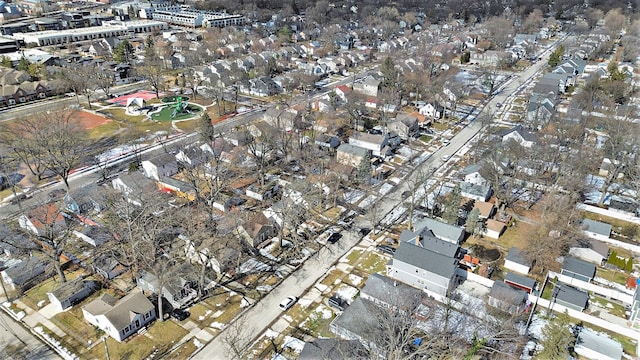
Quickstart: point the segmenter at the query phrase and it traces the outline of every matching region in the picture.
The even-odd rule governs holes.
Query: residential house
[[[528,260],[525,253],[521,250],[517,248],[513,247],[509,249],[506,259],[505,260],[504,267],[509,270],[511,270],[525,275],[529,273],[532,265],[532,261]]]
[[[512,62],[512,56],[509,52],[503,51],[488,50],[484,51],[478,50],[473,50],[470,55],[470,63],[475,64],[486,67],[502,67]]]
[[[423,239],[417,237],[409,242],[401,242],[392,259],[387,265],[387,276],[417,288],[422,289],[430,295],[436,297],[446,297],[452,289],[456,281],[455,271],[458,265],[459,245],[432,237]]]
[[[506,224],[500,221],[492,219],[486,219],[483,231],[483,235],[490,238],[495,239],[499,239],[506,229]]]
[[[243,239],[253,248],[260,248],[266,242],[278,234],[279,227],[274,218],[268,217],[263,212],[255,212],[247,220],[247,221],[237,227],[237,234]]]
[[[165,272],[162,287],[162,296],[171,304],[173,308],[178,309],[185,307],[195,299],[198,295],[195,277],[195,272],[189,263],[184,263],[183,265],[172,268]],[[156,295],[158,294],[160,285],[158,278],[153,274],[142,270],[140,277],[137,280],[137,287],[142,290],[150,292]]]
[[[3,270],[0,274],[5,287],[10,290],[19,290],[17,289],[25,290],[30,287],[29,282],[45,272],[46,267],[43,260],[35,256],[31,256],[16,263],[12,266]]]
[[[623,356],[623,348],[621,344],[607,335],[599,334],[585,327],[581,327],[573,350],[582,358],[593,360],[621,360]]]
[[[525,115],[528,122],[533,124],[537,124],[537,127],[540,128],[548,123],[551,118],[555,112],[555,105],[553,101],[546,96],[536,95],[532,95],[528,102],[527,107],[525,111]]]
[[[518,313],[524,310],[528,297],[526,291],[513,287],[506,283],[498,281],[495,281],[488,294],[488,304],[493,307],[501,310],[510,314]]]
[[[505,143],[510,141],[514,141],[522,146],[526,148],[531,148],[538,140],[536,135],[519,125],[514,127],[503,132],[498,135],[502,138],[502,142]]]
[[[245,190],[245,194],[249,197],[261,201],[271,198],[276,195],[279,191],[280,188],[277,182],[271,182],[261,186],[257,184],[250,184]]]
[[[609,247],[603,242],[594,239],[590,239],[583,242],[584,246],[574,247],[569,248],[569,254],[580,259],[599,265],[601,265],[608,259],[609,253]]]
[[[95,247],[99,246],[107,242],[111,241],[114,237],[112,233],[107,229],[101,226],[95,225],[84,225],[80,231],[76,230],[73,231],[73,234],[85,242]]]
[[[589,294],[586,292],[565,284],[557,282],[554,287],[552,294],[551,302],[552,302],[551,306],[553,306],[554,301],[556,303],[577,311],[583,311],[587,307],[589,298]]]
[[[596,239],[607,239],[611,236],[612,226],[609,224],[589,219],[584,219],[582,222],[581,227],[584,233],[590,237]]]
[[[141,163],[143,169],[144,175],[150,178],[155,180],[159,180],[164,177],[170,177],[178,173],[179,169],[177,161],[174,155],[170,154],[163,154],[148,160],[143,160]]]
[[[618,179],[624,178],[624,172],[621,170],[624,170],[624,166],[620,166],[619,160],[614,159],[613,161],[605,156],[598,170],[598,175],[604,177],[608,177],[615,174],[610,174],[611,171],[615,171],[619,172],[614,176]]]
[[[50,203],[38,207],[30,211],[26,214],[21,215],[18,219],[19,225],[20,227],[37,235],[51,230],[58,231],[62,231],[67,228],[67,221],[62,210],[54,203]]]
[[[352,91],[348,86],[344,85],[339,85],[334,89],[336,96],[340,99],[342,103],[348,103],[349,98]]]
[[[118,301],[109,294],[103,294],[97,299],[82,307],[83,317],[91,324],[102,330],[118,342],[122,341],[156,319],[155,306],[140,292],[133,292]]]
[[[169,177],[161,177],[157,183],[158,188],[162,193],[171,194],[192,201],[196,200],[196,191],[194,185],[186,182]]]
[[[179,150],[175,156],[179,166],[191,168],[196,167],[201,164],[206,164],[213,156],[213,152],[211,148],[208,148],[212,151],[208,151],[196,146],[193,146],[188,148]]]
[[[378,103],[378,99],[375,97],[368,97],[365,101],[365,107],[371,109],[377,109]]]
[[[318,134],[314,140],[314,144],[318,146],[320,148],[328,150],[335,150],[340,144],[340,139],[336,136],[325,134]]]
[[[77,188],[74,187],[69,190],[64,197],[65,209],[68,211],[77,215],[85,215],[98,214],[106,208],[107,204],[103,194],[98,189],[97,184],[93,183],[89,185],[85,185]]]
[[[353,132],[349,139],[349,144],[372,151],[371,152],[373,156],[383,157],[387,155],[390,151],[388,147],[388,135],[380,135],[372,134],[361,132]]]
[[[374,302],[358,297],[353,303],[331,322],[329,327],[331,332],[346,340],[355,340],[360,342],[366,348],[376,345],[367,342],[372,336],[373,331],[375,337],[375,332],[381,332],[378,321],[375,314],[381,310]],[[377,336],[384,336],[382,333]]]
[[[370,357],[368,350],[357,340],[345,340],[333,338],[319,338],[312,341],[305,342],[304,347],[296,359],[301,360],[338,359],[362,359]]]
[[[254,140],[253,136],[249,133],[245,131],[232,131],[224,134],[223,139],[228,143],[236,147],[240,146],[244,146],[250,143]]]
[[[575,257],[567,256],[564,260],[561,270],[561,274],[582,281],[586,282],[590,282],[595,276],[596,270],[596,265],[587,262],[576,258]]]
[[[399,283],[395,280],[378,273],[374,273],[369,276],[364,286],[360,292],[360,297],[370,301],[379,306],[391,308],[397,305],[399,300],[408,304],[420,304],[423,295],[421,290],[403,283]]]
[[[460,182],[460,186],[461,194],[463,197],[479,201],[487,202],[491,196],[492,191],[490,186],[477,185],[472,183]]]
[[[517,274],[508,272],[505,277],[504,282],[509,285],[520,289],[525,291],[528,293],[532,293],[535,289],[536,281],[531,278]]]
[[[418,110],[420,114],[428,117],[434,119],[442,119],[444,115],[444,107],[435,102],[429,102],[424,105]]]
[[[120,191],[129,202],[138,206],[142,206],[142,198],[143,194],[147,194],[157,188],[154,181],[148,177],[144,176],[144,174],[138,171],[134,171],[123,174],[112,180],[112,185],[114,189]]]
[[[113,279],[127,270],[127,268],[123,265],[116,259],[114,255],[102,254],[95,258],[91,265],[91,269],[97,274],[103,277],[104,279],[109,280]]]
[[[465,235],[465,231],[463,227],[448,224],[431,218],[424,218],[415,221],[414,229],[420,229],[416,235],[420,236],[420,234],[425,235],[430,231],[429,235],[448,242],[459,244],[464,240]],[[407,241],[412,240],[415,236],[410,238],[406,238]],[[408,234],[404,236],[409,236]]]
[[[489,186],[489,181],[483,177],[481,173],[482,165],[481,163],[477,163],[470,165],[461,170],[461,174],[464,175],[464,182],[476,185],[485,186]]]
[[[50,303],[54,305],[59,311],[63,311],[86,298],[95,291],[95,283],[92,281],[86,281],[80,277],[59,285],[50,292],[47,293]]]
[[[360,81],[355,83],[353,89],[354,91],[368,96],[377,98],[381,85],[381,81],[377,79],[370,75]]]
[[[266,97],[275,95],[281,92],[280,88],[270,77],[263,77],[258,78],[249,80],[249,94],[262,97]]]
[[[263,116],[263,121],[270,125],[274,128],[280,130],[290,131],[293,129],[300,127],[300,123],[302,119],[301,114],[296,110],[291,108],[281,109],[278,107],[274,107],[276,108],[271,108],[266,111]]]
[[[494,215],[496,210],[495,206],[491,203],[482,201],[478,201],[476,200],[473,205],[473,209],[478,209],[479,213],[479,218],[483,220],[485,220],[489,219]]]
[[[631,306],[631,313],[628,320],[631,324],[632,328],[636,329],[640,328],[640,286],[637,286],[634,293]]]
[[[417,117],[407,114],[398,114],[395,119],[388,123],[388,130],[396,133],[401,139],[406,141],[411,138],[415,138],[418,134],[419,130],[419,125]]]
[[[336,153],[336,161],[341,164],[352,166],[358,168],[365,159],[369,158],[370,150],[357,146],[351,144],[343,143],[337,148]]]

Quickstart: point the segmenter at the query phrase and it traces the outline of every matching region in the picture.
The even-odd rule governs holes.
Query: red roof
[[[344,85],[340,85],[339,87],[338,85],[336,89],[340,90],[343,94],[346,94],[350,92],[351,90],[348,86]]]

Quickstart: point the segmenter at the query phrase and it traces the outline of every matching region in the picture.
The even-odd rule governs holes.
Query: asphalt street
[[[26,349],[26,359],[31,360],[53,360],[62,359],[57,354],[19,324],[2,311],[0,311],[0,350],[0,358],[3,359],[7,358],[11,359],[6,349],[11,348]]]

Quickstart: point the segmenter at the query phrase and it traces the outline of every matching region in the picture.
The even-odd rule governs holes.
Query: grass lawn
[[[432,136],[427,135],[423,135],[418,138],[422,141],[426,143],[430,142],[433,138]]]
[[[343,207],[333,207],[323,212],[323,216],[332,221],[337,221],[339,218],[340,214],[347,210]]]
[[[324,285],[329,287],[333,287],[336,281],[346,275],[345,274],[344,272],[338,269],[334,269],[329,273],[327,275],[320,283]]]
[[[100,139],[112,135],[121,129],[121,124],[117,120],[113,120],[107,123],[96,127],[88,131],[90,139]]]
[[[598,267],[597,271],[596,276],[600,277],[612,282],[624,285],[626,285],[626,279],[630,275],[622,271],[618,271],[610,269],[602,268]]]
[[[207,318],[202,323],[208,326],[214,321],[225,324],[229,323],[234,318],[239,314],[241,310],[240,305],[242,297],[239,295],[229,296],[229,294],[225,293],[205,300],[205,303],[212,309],[214,313],[218,311],[224,311],[218,318]]]
[[[346,258],[349,264],[354,266],[362,254],[363,252],[363,250],[352,250],[347,256]]]
[[[386,268],[387,259],[374,252],[370,252],[365,255],[355,268],[369,274],[374,273],[383,272]]]
[[[611,302],[597,295],[593,295],[590,300],[592,302],[597,302],[610,313],[614,315],[622,318],[626,317],[624,306],[616,303]],[[599,308],[594,306],[595,307],[589,309],[593,310],[597,309]]]
[[[21,300],[25,304],[33,309],[38,309],[37,304],[41,301],[46,301],[45,304],[48,304],[49,302],[47,293],[52,291],[54,288],[60,284],[60,282],[54,281],[54,278],[50,278],[32,288],[26,291],[24,295]],[[71,280],[69,277],[67,280]]]
[[[432,126],[435,130],[443,131],[448,129],[449,127],[448,125],[444,123],[434,122],[433,121]]]
[[[512,247],[517,247],[523,250],[527,248],[528,241],[528,234],[532,233],[535,228],[535,225],[519,221],[512,226],[507,228],[501,237],[497,240],[495,240],[484,238],[484,240],[491,241],[503,248],[507,250]]]
[[[185,132],[193,132],[197,130],[199,126],[197,119],[193,119],[193,120],[177,122],[176,125],[177,128]]]
[[[197,349],[194,344],[193,339],[185,343],[173,352],[163,358],[173,360],[184,360],[189,358]]]
[[[145,115],[132,116],[126,115],[125,110],[120,108],[111,108],[109,109],[101,110],[100,112],[105,114],[115,121],[121,122],[124,126],[129,128],[127,132],[128,135],[134,138],[144,135],[148,132],[165,131],[170,131],[171,127],[171,121],[156,121],[148,120]]]
[[[331,322],[335,317],[335,315],[325,319],[323,316],[323,309],[326,309],[326,306],[321,305],[309,315],[306,321],[300,326],[309,331],[311,335],[320,338],[327,338],[332,337],[329,327]]]
[[[55,324],[59,327],[75,341],[69,341],[70,343],[77,342],[76,346],[79,350],[83,348],[83,346],[86,351],[86,347],[89,341],[94,342],[99,341],[101,334],[91,325],[85,321],[80,307],[76,306],[70,310],[56,314],[51,320]]]

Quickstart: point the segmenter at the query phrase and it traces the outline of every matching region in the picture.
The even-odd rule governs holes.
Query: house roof
[[[506,226],[504,223],[493,219],[487,219],[485,225],[487,230],[495,231],[497,232],[501,232]]]
[[[332,325],[335,327],[344,329],[356,335],[364,337],[363,334],[370,334],[373,332],[381,332],[380,327],[376,318],[375,313],[378,309],[376,305],[371,301],[358,297],[353,302],[350,306],[345,309],[343,313],[333,320]],[[371,336],[365,336],[368,338]]]
[[[535,285],[536,281],[534,279],[521,275],[513,273],[509,272],[511,273],[507,273],[504,280],[507,281],[512,282],[512,283],[521,285],[528,288],[533,289]]]
[[[393,261],[401,261],[432,273],[434,273],[447,278],[451,278],[455,272],[456,265],[454,258],[442,254],[420,246],[407,242],[401,242],[394,254]]]
[[[415,227],[416,229],[420,229],[429,228],[436,237],[444,240],[453,241],[457,243],[461,238],[464,234],[464,229],[461,227],[444,223],[430,218],[424,218],[416,222]]]
[[[474,204],[473,209],[477,208],[479,210],[480,216],[487,218],[491,213],[494,207],[495,206],[491,203],[482,201],[474,201]]]
[[[468,166],[461,170],[461,173],[465,175],[469,175],[480,171],[482,167],[481,163],[477,163],[469,165]]]
[[[568,256],[570,257],[565,257],[562,268],[562,270],[581,275],[589,278],[593,278],[595,274],[596,270],[596,266],[595,265],[579,259]]]
[[[584,242],[587,243],[583,247],[591,250],[601,256],[605,258],[609,255],[609,249],[608,245],[601,241],[600,241],[593,239],[588,239]],[[570,249],[578,249],[582,247],[580,247],[573,247]]]
[[[362,157],[366,156],[366,155],[369,150],[366,149],[361,147],[346,143],[342,143],[337,149],[338,152],[342,152]]]
[[[129,294],[116,302],[114,298],[107,294],[102,295],[101,297],[84,306],[83,309],[94,315],[104,315],[107,319],[118,331],[130,324],[135,315],[147,313],[154,309],[153,305],[141,292],[137,291]]]
[[[370,143],[378,145],[383,144],[386,138],[384,135],[371,134],[362,132],[353,132],[349,139],[351,140],[352,139]]]
[[[621,343],[606,336],[600,335],[586,328],[582,327],[578,335],[577,341],[575,345],[575,349],[578,354],[580,354],[580,347],[585,348],[613,359],[621,359],[623,354],[623,349]]]
[[[380,301],[381,303],[392,304],[398,299],[421,299],[422,295],[422,291],[418,289],[405,284],[399,283],[390,278],[374,272],[367,280],[364,287],[361,291],[361,295]]]
[[[8,278],[10,278],[13,283],[17,285],[21,285],[36,276],[42,273],[44,268],[44,262],[39,258],[35,256],[31,256],[24,260],[23,260],[16,264],[14,266],[4,270],[4,272]]]
[[[465,182],[460,182],[460,189],[464,197],[464,193],[472,195],[477,196],[485,197],[489,192],[492,189],[488,186],[484,186],[482,185]]]
[[[57,299],[62,301],[70,298],[84,289],[88,287],[93,288],[93,282],[89,281],[86,281],[82,278],[78,278],[71,281],[61,284],[51,291],[51,294]]]
[[[333,338],[323,339],[320,338],[313,341],[305,343],[304,347],[298,356],[298,360],[317,360],[321,359],[326,360],[338,360],[347,358],[360,359],[369,358],[369,354],[366,348],[357,340],[346,340]]]
[[[571,304],[584,308],[587,306],[589,295],[585,292],[568,285],[560,283],[556,283],[553,293],[558,295],[555,296],[556,300],[560,300],[565,302]]]
[[[518,124],[517,126],[502,132],[500,135],[503,138],[508,135],[514,132],[516,132],[526,141],[534,142],[537,141],[537,136],[533,133],[527,130]]]
[[[518,305],[525,301],[527,297],[527,292],[521,289],[518,289],[507,284],[499,281],[495,281],[489,292],[488,296],[492,298],[500,300],[510,304]]]
[[[588,219],[584,219],[582,222],[582,228],[586,231],[592,232],[601,235],[608,237],[611,235],[612,225],[601,222]]]
[[[529,266],[531,265],[531,261],[528,261],[526,257],[524,252],[518,248],[512,247],[508,252],[506,259],[510,261],[515,263],[524,265]]]

